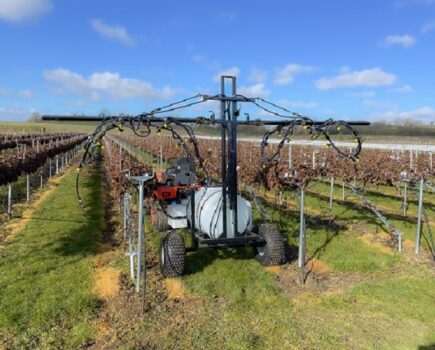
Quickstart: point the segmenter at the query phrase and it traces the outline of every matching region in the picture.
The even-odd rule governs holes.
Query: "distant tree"
[[[38,112],[32,112],[29,118],[28,119],[29,122],[40,122],[42,121],[42,117],[40,113]]]
[[[110,114],[110,111],[108,109],[104,108],[103,107],[100,111],[100,113],[98,115],[102,117],[107,116],[111,115]]]

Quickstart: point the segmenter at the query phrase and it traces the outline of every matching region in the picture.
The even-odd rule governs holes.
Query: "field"
[[[126,189],[134,191],[119,172],[129,167],[134,175],[167,164],[169,158],[183,154],[165,134],[144,139],[133,138],[131,133],[112,132],[105,140],[99,159],[82,170],[79,190],[87,207],[83,210],[76,201],[75,176],[80,153],[42,188],[34,192],[29,202],[18,203],[17,213],[11,220],[1,217],[0,241],[0,349],[333,349],[435,349],[435,266],[428,228],[435,229],[435,194],[428,189],[424,194],[424,205],[429,221],[424,223],[420,255],[414,253],[418,211],[418,187],[409,187],[407,212],[403,210],[403,184],[399,178],[399,164],[413,167],[413,182],[422,176],[431,185],[434,173],[427,154],[390,154],[375,163],[372,152],[362,156],[358,166],[365,170],[351,176],[352,166],[347,167],[328,150],[307,148],[287,149],[278,166],[279,172],[289,171],[289,158],[296,172],[292,174],[298,190],[282,189],[273,173],[268,173],[264,184],[256,186],[263,207],[288,241],[287,254],[288,262],[281,266],[264,267],[255,260],[253,248],[216,250],[208,248],[187,254],[186,274],[177,278],[164,278],[159,271],[158,252],[161,234],[153,231],[147,216],[146,223],[147,288],[144,315],[141,314],[141,295],[135,292],[133,282],[130,278],[120,199]],[[247,185],[256,181],[251,169],[258,168],[258,147],[244,145],[240,147],[240,191],[250,197]],[[305,211],[307,239],[304,284],[297,261],[300,210],[299,203],[301,185],[305,190]],[[363,194],[402,236],[402,251],[398,252],[391,228],[385,226],[352,190],[352,181],[363,184]],[[199,141],[208,168],[218,177],[220,156],[218,146],[211,140]],[[43,124],[47,132],[90,132],[91,124]],[[0,125],[0,132],[40,132],[41,123]],[[257,207],[254,211],[255,223],[262,221]],[[335,178],[331,208],[331,177]],[[133,205],[133,215],[136,220],[137,207]]]

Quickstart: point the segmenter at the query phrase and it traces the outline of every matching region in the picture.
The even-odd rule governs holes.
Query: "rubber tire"
[[[169,225],[168,222],[168,218],[164,212],[160,209],[156,208],[153,208],[153,214],[152,225],[153,231],[157,233],[159,232],[163,232],[168,229]]]
[[[284,242],[280,234],[275,225],[268,223],[264,223],[259,226],[258,233],[265,239],[266,243],[263,247],[257,249],[258,253],[256,256],[257,261],[259,261],[262,265],[266,266],[283,265],[286,261],[285,247]]]
[[[184,273],[185,267],[186,253],[184,239],[182,235],[176,231],[169,231],[161,240],[159,258],[160,256],[160,269],[163,276],[168,277],[176,277],[180,276]]]

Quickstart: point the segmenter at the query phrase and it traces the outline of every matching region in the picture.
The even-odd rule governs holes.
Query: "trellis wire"
[[[30,201],[34,192],[43,188],[44,182],[48,181],[52,176],[53,172],[53,163],[51,157],[47,162],[33,173],[23,175],[16,181],[0,187],[0,213],[4,212],[9,220],[13,218],[13,212],[14,204],[17,204]],[[72,158],[76,156],[81,148],[81,144],[68,151],[59,155],[62,158],[64,158],[64,166],[68,164]],[[58,170],[59,173],[60,168]]]

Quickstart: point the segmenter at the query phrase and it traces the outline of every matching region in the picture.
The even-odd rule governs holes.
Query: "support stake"
[[[143,199],[144,187],[144,183],[143,181],[139,181],[138,187],[139,193],[139,203],[138,226],[138,235],[137,264],[137,269],[136,288],[136,292],[139,292],[140,288],[140,282],[142,263],[142,257],[143,235],[143,225],[144,221],[143,212]]]
[[[333,203],[334,185],[334,176],[331,177],[330,186],[330,190],[329,207],[329,221],[331,224],[332,218],[332,213]]]
[[[137,258],[136,281],[136,292],[140,292],[140,285],[142,269],[142,257],[142,253],[144,249],[144,228],[143,230],[144,216],[143,206],[144,204],[144,183],[154,178],[154,176],[146,174],[144,176],[140,176],[130,177],[129,179],[134,181],[137,183],[139,195],[138,202],[139,207],[138,210],[139,211],[138,216],[137,246],[137,252],[136,250]],[[146,275],[146,270],[144,267],[143,272],[143,284],[145,289]],[[145,266],[145,254],[143,258],[144,263],[143,266]]]
[[[417,233],[416,237],[415,246],[415,254],[419,254],[420,249],[421,229],[422,214],[423,204],[423,195],[424,183],[424,179],[421,179],[420,182],[419,198],[418,213]]]
[[[12,185],[10,182],[8,185],[8,205],[7,212],[9,220],[12,218]]]
[[[407,212],[407,205],[408,207],[407,198],[407,190],[408,184],[406,181],[404,184],[404,193],[403,210],[403,215],[406,216]]]
[[[300,269],[300,280],[301,284],[303,284],[305,280],[304,272],[305,262],[305,244],[306,246],[305,237],[305,226],[304,203],[304,189],[302,186],[300,196],[300,229],[299,236],[298,259],[298,266]]]

